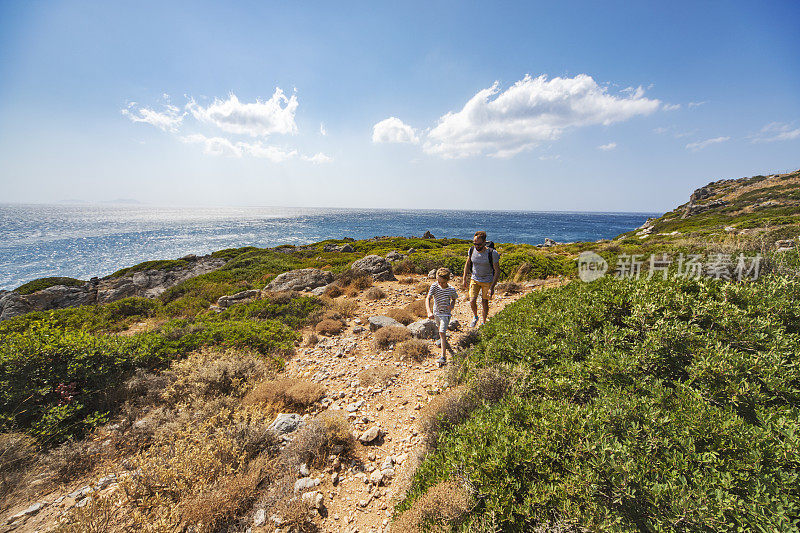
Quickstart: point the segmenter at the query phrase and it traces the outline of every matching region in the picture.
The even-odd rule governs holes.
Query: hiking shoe
[[[479,317],[475,316],[470,323],[470,326],[468,327],[475,328],[478,322],[478,318]]]
[[[438,367],[442,367],[446,365],[446,358],[440,355],[436,360]]]

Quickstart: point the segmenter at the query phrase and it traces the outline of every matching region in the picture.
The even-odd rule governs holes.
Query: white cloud
[[[295,120],[295,114],[299,104],[295,94],[288,99],[280,88],[276,88],[274,94],[269,100],[263,101],[257,99],[254,103],[242,103],[234,94],[230,94],[227,100],[215,99],[213,103],[205,107],[191,99],[185,108],[199,121],[213,125],[228,133],[247,135],[254,137],[275,134],[295,134],[298,130]]]
[[[726,136],[727,137],[718,137],[692,143],[686,144],[686,149],[693,151],[698,151],[707,147],[708,146],[728,141],[731,138]]]
[[[555,154],[557,155],[543,155],[539,156],[539,160],[546,161],[550,160],[555,161],[557,161],[561,159],[561,155]]]
[[[300,155],[297,150],[287,150],[271,145],[267,145],[261,142],[235,142],[223,137],[207,137],[201,134],[194,134],[181,137],[182,142],[192,144],[200,144],[203,148],[203,153],[216,156],[225,156],[239,158],[246,156],[265,159],[277,163],[293,159],[300,159],[317,164],[331,162],[332,158],[322,153],[318,153],[313,156]]]
[[[706,101],[702,101],[698,102],[689,102],[688,104],[688,108],[693,108],[701,106],[707,103]]]
[[[681,108],[681,104],[664,104],[663,106],[663,110],[668,111],[678,110]]]
[[[395,117],[390,117],[375,124],[373,130],[372,143],[406,143],[417,144],[420,140],[413,128],[405,124],[399,119]]]
[[[327,136],[327,131],[325,127],[324,123],[320,123],[320,134],[323,136]]]
[[[614,150],[617,146],[617,142],[610,142],[610,143],[603,145],[601,145],[597,147],[599,150],[606,151]]]
[[[792,140],[800,138],[800,128],[794,129],[792,125],[784,123],[773,122],[763,127],[758,133],[750,137],[753,143],[760,143],[781,141]]]
[[[430,131],[424,144],[424,152],[448,158],[460,158],[484,154],[495,157],[510,157],[535,146],[540,142],[557,139],[567,129],[599,124],[608,125],[640,115],[647,115],[658,109],[661,104],[659,100],[645,98],[642,87],[626,89],[621,95],[610,95],[606,88],[599,86],[589,75],[581,74],[573,78],[554,78],[548,81],[545,76],[534,78],[527,76],[502,93],[497,82],[491,87],[480,91],[465,104],[461,111],[448,113],[440,118],[437,125]]]
[[[120,112],[134,122],[147,123],[163,131],[174,132],[178,131],[185,115],[176,107],[168,103],[164,105],[164,110],[160,112],[144,107],[140,107],[136,109],[137,105],[135,102],[131,102]],[[168,95],[162,95],[167,98],[164,99],[168,101]]]
[[[180,138],[183,142],[191,144],[199,144],[203,146],[203,153],[208,155],[242,157],[242,150],[226,138],[218,137],[207,137],[201,134],[193,134]]]
[[[303,160],[311,162],[317,164],[322,164],[332,162],[333,158],[325,154],[320,152],[312,156],[302,156]]]

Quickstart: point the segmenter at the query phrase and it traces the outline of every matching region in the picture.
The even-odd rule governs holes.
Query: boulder
[[[227,308],[235,304],[248,302],[257,299],[260,295],[260,291],[255,289],[250,290],[245,290],[232,295],[226,295],[219,298],[217,302],[217,305],[222,308]]]
[[[275,431],[279,435],[281,435],[295,431],[299,426],[301,422],[301,418],[299,414],[291,413],[280,413],[270,425],[268,429]]]
[[[266,290],[275,292],[290,291],[297,291],[310,290],[327,285],[333,281],[333,274],[330,272],[312,268],[294,270],[280,274],[273,281],[267,285]]]
[[[415,338],[422,339],[435,339],[439,337],[438,329],[435,322],[430,319],[424,319],[412,323],[407,326],[408,329]]]
[[[461,325],[458,319],[454,318],[451,318],[451,319],[448,326],[448,330],[451,331],[457,331],[460,329]]]
[[[362,443],[370,443],[376,440],[380,436],[381,432],[380,428],[377,426],[373,426],[362,433],[359,439]]]
[[[437,269],[433,269],[429,271],[428,276],[429,279],[436,279],[437,277]]]
[[[320,480],[309,477],[304,477],[297,480],[294,485],[294,492],[296,493],[303,492],[307,490],[315,487],[320,484]]]
[[[388,327],[392,326],[397,327],[404,327],[401,323],[394,319],[390,317],[384,316],[373,316],[368,319],[370,331],[374,332],[383,327]]]
[[[354,253],[355,249],[349,244],[345,244],[340,247],[338,251],[340,252],[347,253]]]
[[[383,480],[383,476],[382,472],[378,469],[375,469],[370,476],[370,481],[375,485],[379,485]]]
[[[400,253],[396,251],[392,251],[385,255],[386,259],[392,262],[401,260],[405,257]]]
[[[386,258],[375,255],[368,255],[361,259],[360,259],[353,263],[352,268],[354,270],[360,270],[370,273],[375,281],[388,281],[395,280],[390,262]]]

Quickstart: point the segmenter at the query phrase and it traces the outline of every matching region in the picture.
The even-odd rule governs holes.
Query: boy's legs
[[[441,347],[441,354],[439,358],[437,358],[437,363],[442,367],[446,362],[446,351],[449,346],[447,339],[447,331],[450,320],[450,316],[444,315],[440,316],[436,314],[435,320],[438,327]]]

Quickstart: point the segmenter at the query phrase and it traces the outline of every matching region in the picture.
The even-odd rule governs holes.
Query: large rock
[[[233,295],[226,295],[219,298],[217,302],[217,305],[223,308],[227,308],[235,304],[248,302],[258,298],[261,295],[259,290],[251,289],[253,290],[242,291]]]
[[[391,252],[387,253],[385,257],[388,261],[392,262],[402,260],[405,256],[402,254],[396,251],[389,251]]]
[[[299,426],[301,422],[301,418],[300,415],[293,413],[280,413],[268,428],[274,431],[279,435],[281,435],[295,431]]]
[[[368,319],[370,330],[374,332],[384,327],[389,327],[393,326],[398,327],[403,327],[402,323],[390,317],[386,316],[373,316]]]
[[[369,255],[353,263],[352,269],[364,271],[370,273],[376,281],[388,281],[395,280],[390,262],[386,258],[376,255]]]
[[[312,268],[294,270],[278,275],[271,283],[267,285],[266,289],[273,292],[310,290],[327,285],[333,281],[333,274],[330,272]]]
[[[185,256],[186,264],[178,268],[146,270],[119,277],[94,278],[81,286],[71,287],[56,285],[24,296],[14,292],[0,292],[0,320],[4,320],[33,311],[42,311],[80,306],[85,305],[110,303],[128,297],[137,297],[156,298],[168,289],[186,280],[218,269],[225,265],[226,260],[221,258]]]
[[[412,323],[407,326],[408,329],[415,338],[422,339],[434,339],[439,338],[439,333],[435,321],[428,319],[424,319]]]
[[[377,426],[373,426],[362,433],[359,439],[362,443],[370,443],[374,441],[381,435],[381,429]]]
[[[226,264],[224,259],[206,256],[193,260],[189,259],[185,267],[165,270],[150,270],[133,273],[132,275],[113,278],[104,278],[98,281],[96,287],[92,287],[92,283],[87,284],[90,295],[96,290],[96,303],[107,303],[131,296],[154,298],[159,296],[168,289],[188,279],[217,270]]]

